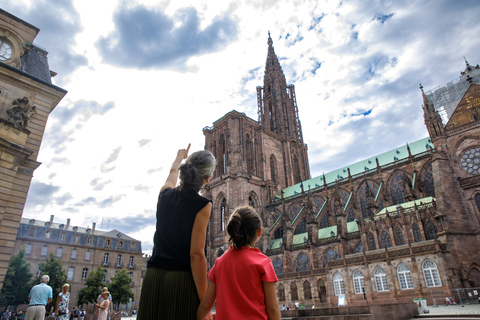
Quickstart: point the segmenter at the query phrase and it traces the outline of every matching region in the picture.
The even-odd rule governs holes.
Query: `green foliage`
[[[56,257],[52,251],[49,256],[46,257],[46,261],[39,265],[40,276],[33,281],[33,285],[39,284],[42,275],[48,275],[50,278],[48,285],[52,287],[53,291],[53,296],[52,303],[47,306],[47,310],[56,303],[56,298],[62,290],[62,286],[67,283],[67,276],[66,271],[63,267],[60,258]]]
[[[0,305],[6,306],[7,305],[16,305],[26,303],[29,293],[31,287],[29,283],[31,282],[32,274],[30,271],[30,264],[25,259],[25,248],[21,248],[17,255],[13,256],[10,261],[8,267],[2,290],[0,294]]]
[[[121,303],[123,304],[129,302],[129,298],[134,299],[134,293],[130,289],[130,285],[133,279],[129,277],[127,269],[123,269],[117,273],[116,276],[111,279],[112,282],[108,286],[110,292],[112,296],[112,300],[117,303]]]
[[[102,281],[104,274],[102,267],[98,266],[96,271],[92,270],[87,278],[85,283],[85,287],[79,291],[79,298],[78,303],[81,304],[90,302],[96,304],[98,295],[100,295],[102,291],[102,288],[107,285]]]

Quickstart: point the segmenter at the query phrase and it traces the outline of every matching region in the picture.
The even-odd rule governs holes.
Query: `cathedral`
[[[445,297],[457,299],[478,299],[477,290],[467,292],[455,289],[480,287],[480,255],[477,249],[480,243],[480,67],[470,65],[466,60],[466,67],[459,79],[427,92],[420,86],[425,122],[429,136],[364,160],[312,178],[310,172],[307,146],[304,142],[294,86],[287,83],[269,35],[263,86],[257,86],[258,121],[233,110],[204,129],[205,148],[215,155],[218,165],[204,195],[214,202],[207,237],[207,262],[209,269],[228,248],[226,222],[236,206],[248,204],[256,208],[263,220],[263,233],[257,247],[270,258],[279,280],[276,289],[279,305],[293,306],[297,301],[310,307],[334,307],[344,300],[346,305],[355,306],[409,302],[416,298],[428,298],[428,304],[445,304]]]

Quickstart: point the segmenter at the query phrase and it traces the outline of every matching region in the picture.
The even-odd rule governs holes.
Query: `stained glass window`
[[[301,221],[301,223],[300,221],[295,229],[294,234],[300,234],[306,232],[306,225],[305,221]]]
[[[401,290],[409,289],[413,289],[414,287],[412,278],[411,273],[409,268],[406,264],[402,263],[400,263],[397,268],[397,274],[399,281]]]
[[[350,209],[347,220],[347,222],[351,222],[355,220],[354,213],[353,214],[353,209]]]
[[[475,197],[476,204],[479,211],[480,211],[480,194],[477,194]]]
[[[314,198],[313,203],[314,211],[315,215],[316,213],[317,215],[320,210],[324,202],[324,200],[320,198]]]
[[[414,237],[415,242],[421,242],[422,240],[421,233],[419,228],[417,224],[413,224],[412,229]]]
[[[381,238],[380,243],[381,241],[381,247],[383,248],[387,248],[392,247],[392,244],[390,235],[385,231],[384,230],[381,234]]]
[[[362,253],[363,251],[363,246],[361,242],[359,242],[356,246],[354,250],[354,253]]]
[[[290,210],[289,216],[292,221],[294,220],[300,210],[300,207],[296,204],[292,206]]]
[[[431,260],[427,259],[422,263],[422,268],[425,280],[427,287],[437,287],[442,285],[437,267],[437,265]]]
[[[379,266],[377,266],[374,271],[374,275],[376,288],[377,292],[388,291],[389,291],[388,281],[387,280],[387,276],[385,270]]]
[[[330,248],[331,249],[328,249],[325,255],[327,261],[339,260],[340,258],[340,257],[339,253],[335,250]]]
[[[480,163],[480,148],[472,148],[463,153],[461,157],[460,161],[462,169],[466,172],[470,174],[477,174],[479,173]]]
[[[423,182],[425,189],[425,191],[428,196],[435,197],[435,192],[433,176],[432,171],[432,166],[431,162],[427,168],[426,168]]]
[[[399,245],[403,245],[405,244],[404,241],[402,230],[398,227],[395,229],[396,237],[396,244]]]
[[[298,257],[296,263],[295,272],[304,271],[310,270],[310,260],[308,256],[304,253],[301,253]]]
[[[357,270],[356,269],[353,273],[353,279],[355,294],[359,294],[363,293],[363,290],[365,290],[365,284],[364,277],[361,271]]]
[[[274,233],[274,238],[277,239],[283,238],[283,229],[284,228],[280,227],[276,229]]]
[[[285,292],[283,284],[280,284],[278,287],[278,297],[279,301],[285,301]]]
[[[438,231],[436,224],[431,221],[427,223],[426,228],[426,240],[433,240],[436,238]]]
[[[363,183],[359,190],[360,204],[363,218],[367,218],[372,215],[373,215],[373,213],[368,207],[368,200],[369,198],[374,201],[376,195],[378,191],[378,186],[372,182],[370,181],[365,181],[367,182]]]
[[[369,238],[370,250],[376,250],[376,245],[374,236],[371,232],[369,235]]]
[[[395,176],[394,176],[390,190],[392,199],[394,205],[400,204],[405,202],[405,192],[403,182],[403,173],[398,172]]]
[[[282,259],[281,259],[277,257],[273,262],[273,264],[274,270],[277,275],[282,274],[284,273],[283,268],[283,264]]]
[[[328,217],[327,213],[324,213],[320,220],[320,227],[321,229],[329,227],[328,218]]]

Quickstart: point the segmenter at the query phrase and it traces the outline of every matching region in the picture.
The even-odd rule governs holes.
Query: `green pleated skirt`
[[[173,271],[149,267],[146,271],[143,281],[138,311],[137,320],[183,320],[196,319],[196,312],[200,302],[191,271]]]

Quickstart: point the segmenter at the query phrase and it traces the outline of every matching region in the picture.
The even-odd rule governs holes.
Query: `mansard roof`
[[[433,144],[430,138],[427,137],[406,145],[391,150],[386,152],[338,169],[322,175],[285,188],[277,193],[275,197],[278,201],[281,197],[281,192],[283,192],[283,197],[285,198],[299,194],[302,192],[301,184],[303,184],[304,191],[321,187],[325,184],[331,184],[348,179],[348,169],[353,178],[358,175],[362,175],[377,170],[377,160],[379,166],[382,167],[393,165],[401,161],[409,158],[408,147],[410,150],[410,154],[414,157],[428,152],[434,148]]]

